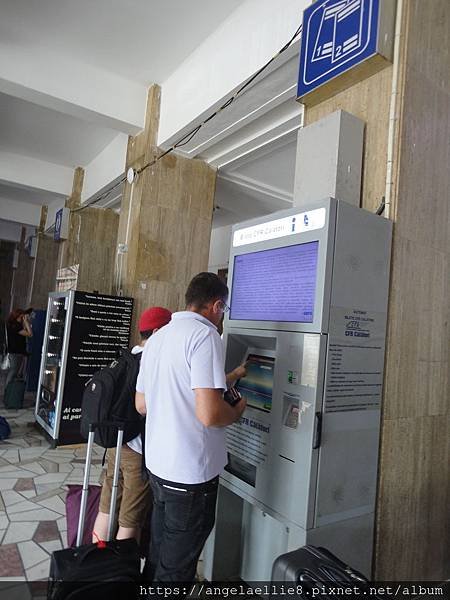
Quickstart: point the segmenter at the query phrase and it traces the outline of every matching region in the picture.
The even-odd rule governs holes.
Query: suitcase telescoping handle
[[[88,496],[89,490],[89,483],[95,431],[100,424],[96,423],[89,424],[89,430],[85,468],[81,500],[76,546],[81,546],[83,537]],[[124,425],[111,422],[102,422],[101,426],[110,426],[117,427],[118,431],[117,439],[115,463],[109,517],[107,541],[111,540],[113,534],[117,501],[119,473],[120,471],[120,461],[122,445],[123,441]]]

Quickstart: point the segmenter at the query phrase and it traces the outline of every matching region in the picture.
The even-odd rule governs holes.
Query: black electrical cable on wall
[[[109,194],[126,180],[126,175],[123,175],[113,186],[109,188],[100,196],[91,202],[74,209],[71,210],[72,214],[83,210],[99,202],[109,195]]]
[[[221,112],[230,106],[242,92],[252,84],[262,72],[266,70],[275,60],[278,57],[287,50],[301,33],[302,29],[302,25],[300,25],[294,34],[286,44],[268,61],[257,71],[223,104],[203,121],[193,129],[182,137],[168,149],[160,154],[154,159],[136,170],[136,174],[140,174],[148,168],[154,165],[163,158],[175,150],[189,144],[198,133],[203,126],[217,116]],[[109,195],[113,190],[127,180],[126,175],[123,175],[120,180],[94,200],[70,211],[73,212],[79,212],[99,202]]]

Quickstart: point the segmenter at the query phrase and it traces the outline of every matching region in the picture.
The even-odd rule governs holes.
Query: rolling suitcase
[[[25,393],[25,381],[22,379],[15,379],[7,385],[5,392],[4,401],[5,407],[9,409],[21,409],[23,406],[24,397]]]
[[[84,524],[89,488],[89,479],[96,424],[89,427],[87,452],[77,537],[77,547],[53,552],[51,558],[47,600],[86,600],[106,598],[112,600],[127,597],[120,582],[137,583],[140,577],[140,557],[138,545],[135,539],[111,540],[114,531],[121,449],[123,438],[123,426],[118,427],[117,444],[108,529],[108,541],[80,545],[83,538]]]
[[[359,572],[350,567],[325,548],[306,545],[294,551],[281,555],[274,561],[271,580],[275,583],[291,583],[299,586],[300,593],[297,594],[299,598],[311,600],[313,588],[319,588],[323,591],[319,596],[323,599],[329,597],[327,591],[330,590],[330,598],[335,596],[334,590],[340,587],[358,586],[363,590],[370,582]]]
[[[67,534],[67,541],[68,547],[77,547],[77,539],[79,516],[83,491],[83,485],[68,485],[68,491],[66,497],[66,512]],[[101,487],[97,485],[89,485],[88,497],[85,515],[84,526],[84,533],[81,545],[89,544],[92,540],[93,531],[96,518],[99,511],[99,505],[101,494]]]

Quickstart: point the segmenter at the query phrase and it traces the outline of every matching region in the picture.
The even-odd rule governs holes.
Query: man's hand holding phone
[[[240,393],[235,387],[230,387],[224,394],[224,400],[235,410],[236,414],[236,420],[240,418],[246,407],[247,403]]]
[[[234,406],[235,411],[236,409],[237,415],[236,420],[239,419],[245,410],[247,406],[247,402],[245,398],[241,396],[241,398]]]

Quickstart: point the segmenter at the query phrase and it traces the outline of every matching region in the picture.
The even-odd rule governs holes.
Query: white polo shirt
[[[147,411],[145,455],[147,468],[156,476],[173,482],[193,484],[206,482],[218,475],[227,463],[224,427],[205,427],[198,419],[195,412],[195,388],[226,389],[223,344],[215,326],[208,320],[195,312],[185,311],[172,314],[171,322],[153,335],[143,352],[136,388],[138,392],[144,393]]]

